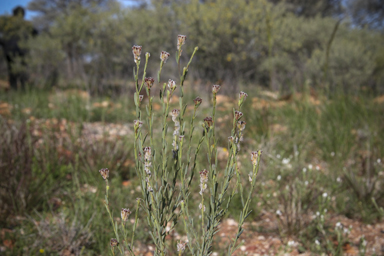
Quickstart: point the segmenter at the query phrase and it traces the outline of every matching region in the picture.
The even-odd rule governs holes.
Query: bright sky
[[[19,5],[23,7],[26,7],[27,5],[31,0],[0,0],[0,15],[7,14],[11,14],[14,7],[18,6]],[[123,4],[123,5],[128,6],[133,4],[131,0],[117,0]],[[26,10],[26,19],[31,19],[32,15],[33,17],[33,12]]]

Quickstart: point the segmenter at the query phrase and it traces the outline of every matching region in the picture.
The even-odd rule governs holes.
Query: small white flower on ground
[[[276,213],[276,215],[281,216],[282,214],[283,213],[279,210],[277,210]]]
[[[379,159],[381,158],[377,159],[377,163],[381,164],[379,163],[381,163],[381,159]]]
[[[241,246],[240,249],[241,251],[245,251],[246,250],[246,246]]]
[[[286,165],[289,164],[290,160],[289,158],[283,158],[282,163]]]
[[[317,169],[315,170],[320,170],[320,168],[317,164],[315,168]]]
[[[292,247],[295,246],[295,241],[292,241],[292,240],[288,242],[288,246]]]
[[[306,173],[307,169],[305,167],[302,169],[303,173]]]
[[[339,183],[343,182],[341,181],[343,180],[339,177],[337,177],[336,181]]]
[[[306,187],[308,185],[308,181],[306,181],[304,183]]]
[[[320,216],[320,214],[317,210],[316,215],[319,216]]]
[[[281,156],[279,155],[281,154],[277,154],[276,156],[279,160]]]
[[[282,180],[281,179],[281,175],[278,175],[277,178],[278,181]]]
[[[327,193],[323,193],[322,196],[325,198],[327,198],[328,194]]]
[[[309,170],[312,170],[313,166],[312,164],[309,164],[308,167]]]
[[[320,245],[320,242],[317,240],[315,240],[315,243],[316,245]]]
[[[335,152],[331,152],[331,156],[334,157],[335,156]]]
[[[343,225],[339,222],[337,222],[335,226],[335,228],[341,228],[342,226]]]

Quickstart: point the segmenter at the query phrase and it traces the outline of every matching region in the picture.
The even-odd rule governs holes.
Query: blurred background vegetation
[[[119,88],[128,86],[126,81],[132,76],[133,63],[130,59],[132,44],[143,45],[143,51],[157,56],[163,49],[172,53],[177,40],[169,41],[180,33],[188,35],[188,47],[186,51],[190,54],[196,44],[200,47],[196,60],[196,67],[192,75],[194,79],[222,83],[228,92],[235,92],[240,84],[256,84],[274,90],[286,91],[301,90],[307,85],[333,90],[337,88],[347,91],[355,91],[365,87],[377,91],[383,91],[384,61],[383,10],[384,2],[379,0],[316,0],[312,1],[298,0],[160,0],[153,1],[143,0],[130,1],[129,5],[125,7],[119,2],[112,0],[33,0],[29,2],[28,9],[36,13],[32,21],[34,25],[40,32],[39,36],[27,42],[30,49],[29,70],[35,85],[40,87],[53,85],[78,86],[86,87],[93,91],[101,91],[107,88]],[[157,67],[150,66],[150,73],[154,75]],[[5,70],[5,62],[0,60],[1,70]]]
[[[227,157],[228,124],[240,90],[247,92],[249,96],[245,103],[243,120],[247,122],[240,159],[243,180],[247,184],[250,165],[249,154],[254,149],[263,149],[262,167],[254,196],[254,208],[243,236],[247,252],[274,255],[288,251],[288,241],[296,241],[295,253],[339,255],[326,246],[329,240],[336,246],[342,242],[334,228],[337,221],[353,229],[343,245],[344,251],[362,248],[363,234],[368,242],[369,255],[380,255],[384,242],[382,221],[384,213],[384,0],[135,0],[126,5],[114,0],[30,0],[28,9],[35,12],[32,22],[40,34],[20,44],[29,49],[26,64],[30,82],[25,91],[0,91],[0,255],[107,255],[113,230],[106,222],[107,214],[101,207],[105,186],[97,170],[107,167],[111,170],[111,203],[117,216],[122,207],[132,208],[141,193],[138,189],[139,181],[135,176],[132,146],[132,124],[135,117],[132,45],[143,45],[143,52],[151,52],[147,76],[156,77],[161,50],[172,54],[163,69],[162,80],[178,79],[176,57],[177,34],[188,35],[181,61],[184,65],[196,45],[200,47],[190,67],[184,93],[188,117],[196,95],[204,98],[196,119],[200,121],[209,114],[211,85],[218,83],[223,85],[218,97],[217,117],[219,156],[219,168]],[[151,240],[146,223],[141,220],[134,247],[140,251],[137,255],[151,255]],[[219,253],[234,232],[226,221],[214,248]],[[184,237],[183,229],[179,227],[168,241],[174,245],[168,255],[176,255],[176,241]],[[227,217],[237,220],[241,202],[240,196],[236,196]],[[7,77],[6,61],[0,51],[0,86]],[[154,102],[155,122],[161,123],[161,103],[156,94]],[[261,240],[274,245],[274,238],[280,241],[269,251],[259,252]],[[193,143],[197,143],[203,129],[199,126],[194,132]],[[206,168],[206,158],[200,157],[197,169]],[[191,208],[198,210],[197,201],[192,192]],[[326,220],[322,231],[319,226],[320,215]],[[178,107],[177,100],[172,102],[171,109]],[[194,188],[197,196],[198,182],[196,177]]]

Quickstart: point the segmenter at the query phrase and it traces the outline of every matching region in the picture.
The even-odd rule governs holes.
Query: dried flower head
[[[209,171],[205,169],[199,172],[200,174],[200,182],[205,183],[208,181],[208,175]]]
[[[213,125],[213,121],[212,117],[206,117],[204,120],[204,122],[207,128],[211,127]]]
[[[182,45],[184,45],[186,40],[186,35],[178,35],[177,49],[180,50]]]
[[[135,63],[140,60],[141,50],[142,50],[142,46],[140,46],[134,45],[132,48],[133,56],[134,54],[134,59]]]
[[[177,245],[177,251],[180,252],[184,252],[186,244],[187,244],[187,242],[183,243],[180,241],[179,241]]]
[[[109,175],[109,169],[107,168],[102,168],[104,169],[100,169],[99,171],[104,180],[108,179]]]
[[[213,85],[212,90],[213,94],[217,94],[221,87],[221,85]]]
[[[239,111],[235,111],[235,119],[238,120],[243,116],[243,113]]]
[[[172,93],[176,88],[176,82],[174,80],[170,79],[169,78],[168,84],[168,88]]]
[[[123,221],[125,222],[128,218],[131,213],[132,212],[128,209],[122,208],[121,213],[121,217],[122,221]]]
[[[165,64],[168,59],[170,55],[168,52],[164,51],[162,51],[160,55],[161,62],[162,60]]]
[[[113,247],[120,245],[119,244],[118,240],[116,238],[112,238],[110,241],[110,245]]]
[[[145,147],[143,148],[145,160],[150,160],[151,158],[151,147]]]
[[[181,111],[177,109],[173,109],[171,113],[172,117],[178,117],[178,116],[180,112]]]
[[[148,89],[152,89],[151,88],[153,85],[155,80],[153,79],[155,78],[149,77],[147,78],[145,78],[145,83]]]
[[[243,131],[245,128],[246,122],[244,121],[238,121],[237,126],[240,131]]]
[[[196,107],[200,106],[201,102],[202,104],[202,99],[199,97],[197,97],[193,100]]]
[[[242,91],[239,93],[239,99],[242,101],[246,100],[246,99],[248,95],[248,94]]]
[[[256,151],[251,152],[251,160],[253,165],[256,166],[258,164],[258,160],[259,156],[261,156],[262,151],[260,150]]]

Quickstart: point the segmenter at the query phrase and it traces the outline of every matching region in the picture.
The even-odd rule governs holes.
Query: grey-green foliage
[[[170,37],[175,38],[177,34],[187,34],[190,45],[202,45],[196,60],[198,69],[191,75],[212,81],[223,80],[231,84],[243,81],[263,84],[273,89],[288,89],[292,87],[299,89],[309,78],[314,85],[323,84],[331,87],[340,86],[347,88],[359,88],[369,82],[380,86],[383,69],[376,52],[383,51],[383,35],[369,30],[355,28],[348,23],[348,18],[344,19],[336,31],[330,47],[327,76],[324,72],[326,50],[336,23],[335,18],[316,16],[309,17],[295,15],[284,3],[274,4],[266,0],[247,1],[243,0],[231,0],[201,1],[193,0],[180,2],[181,1],[151,1],[147,5],[124,8],[115,3],[106,8],[102,4],[98,7],[76,6],[60,14],[52,21],[42,44],[34,44],[38,49],[47,44],[47,49],[58,48],[58,52],[64,54],[59,71],[60,77],[66,81],[76,79],[90,84],[101,85],[115,81],[125,81],[131,77],[133,65],[127,60],[133,44],[146,45],[146,51],[155,54],[163,50],[172,52],[176,45],[176,41],[168,41]],[[37,51],[41,62],[49,63],[51,60]],[[149,75],[155,76],[156,68],[151,65],[147,68]],[[163,71],[166,75],[175,67],[170,65]],[[188,54],[192,54],[193,48],[185,48]],[[47,75],[38,71],[37,77]],[[32,53],[37,50],[33,46]]]

